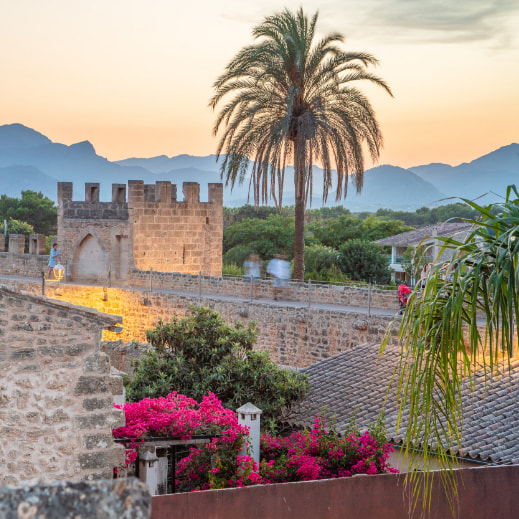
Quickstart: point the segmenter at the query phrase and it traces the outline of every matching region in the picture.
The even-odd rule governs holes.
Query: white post
[[[260,458],[260,418],[262,411],[249,402],[237,409],[238,421],[240,425],[249,427],[248,442],[251,448],[251,456],[259,466]],[[246,445],[244,445],[240,453],[242,456],[247,454]]]
[[[148,488],[151,495],[158,495],[158,463],[159,459],[154,452],[146,451],[139,456],[139,478]]]

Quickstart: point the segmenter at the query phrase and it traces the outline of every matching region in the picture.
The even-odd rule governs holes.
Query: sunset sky
[[[207,105],[212,92],[212,83],[239,48],[251,42],[251,29],[264,17],[286,8],[295,9],[302,5],[309,14],[319,9],[319,34],[337,30],[346,36],[346,49],[369,51],[381,61],[376,71],[393,88],[394,100],[372,87],[364,88],[374,104],[386,141],[380,162],[406,167],[433,162],[446,162],[454,165],[473,159],[496,148],[519,141],[519,4],[517,0],[358,0],[285,1],[201,0],[184,1],[160,0],[3,0],[0,5],[0,55],[2,75],[0,82],[0,124],[22,123],[41,132],[54,141],[68,144],[89,139],[98,153],[112,160],[133,157],[182,154],[207,155],[215,152],[215,140],[211,132],[214,115]]]

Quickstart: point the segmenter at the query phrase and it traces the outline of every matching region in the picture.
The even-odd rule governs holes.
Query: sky
[[[381,62],[374,72],[386,80],[393,90],[394,99],[371,85],[360,87],[371,99],[384,135],[384,146],[379,163],[408,167],[433,162],[458,163],[470,161],[499,147],[519,141],[519,2],[515,0],[326,0],[316,1],[228,0],[0,0],[0,124],[22,123],[44,134],[53,141],[69,144],[89,139],[99,154],[111,160],[176,154],[207,155],[215,152],[216,141],[211,131],[215,115],[208,105],[214,81],[237,51],[252,41],[251,31],[263,18],[287,8],[295,10],[302,5],[308,14],[319,10],[318,36],[334,31],[344,34],[346,50],[372,52]]]

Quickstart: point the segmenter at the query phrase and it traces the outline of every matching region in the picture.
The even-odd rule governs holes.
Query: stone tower
[[[199,270],[205,275],[220,276],[222,263],[223,218],[223,184],[209,184],[208,202],[200,202],[200,188],[198,183],[183,183],[183,201],[177,201],[177,187],[170,182],[162,181],[146,186],[143,181],[128,181],[128,201],[126,201],[126,184],[112,184],[112,202],[99,202],[99,183],[85,183],[85,201],[74,201],[72,197],[73,185],[69,182],[58,182],[58,239],[62,262],[68,263],[70,276],[76,280],[104,281],[110,271],[112,278],[125,282],[131,269],[198,274]]]

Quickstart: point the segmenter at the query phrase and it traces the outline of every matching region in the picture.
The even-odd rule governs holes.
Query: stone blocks
[[[98,478],[104,474],[110,476],[114,467],[124,464],[124,449],[112,441],[91,441],[92,435],[102,435],[106,439],[111,436],[111,429],[125,424],[123,411],[113,408],[114,394],[122,392],[120,377],[114,380],[110,373],[108,356],[100,351],[100,329],[118,322],[120,318],[77,307],[72,304],[17,292],[0,287],[0,305],[2,317],[0,321],[0,405],[0,468],[0,485],[40,479],[46,481],[69,479],[76,480]]]
[[[165,272],[202,272],[207,275],[221,276],[223,225],[223,187],[220,183],[209,185],[209,202],[200,202],[200,187],[198,183],[187,182],[183,184],[183,202],[177,202],[177,186],[168,181],[159,181],[152,185],[145,185],[143,181],[128,181],[128,194],[126,202],[126,186],[122,184],[112,184],[112,203],[99,202],[99,183],[85,183],[85,202],[72,201],[72,183],[58,183],[58,233],[63,263],[69,263],[72,279],[101,281],[109,270],[116,279],[127,281],[130,269],[136,266],[141,269]],[[85,266],[99,263],[100,257],[104,265],[102,269],[89,269]]]
[[[7,518],[47,518],[74,519],[83,518],[128,519],[149,519],[151,512],[151,497],[145,485],[134,478],[109,481],[98,481],[87,483],[60,482],[47,485],[40,483],[33,486],[25,486],[17,488],[0,488],[0,517]],[[92,459],[86,459],[86,464],[92,464]]]

